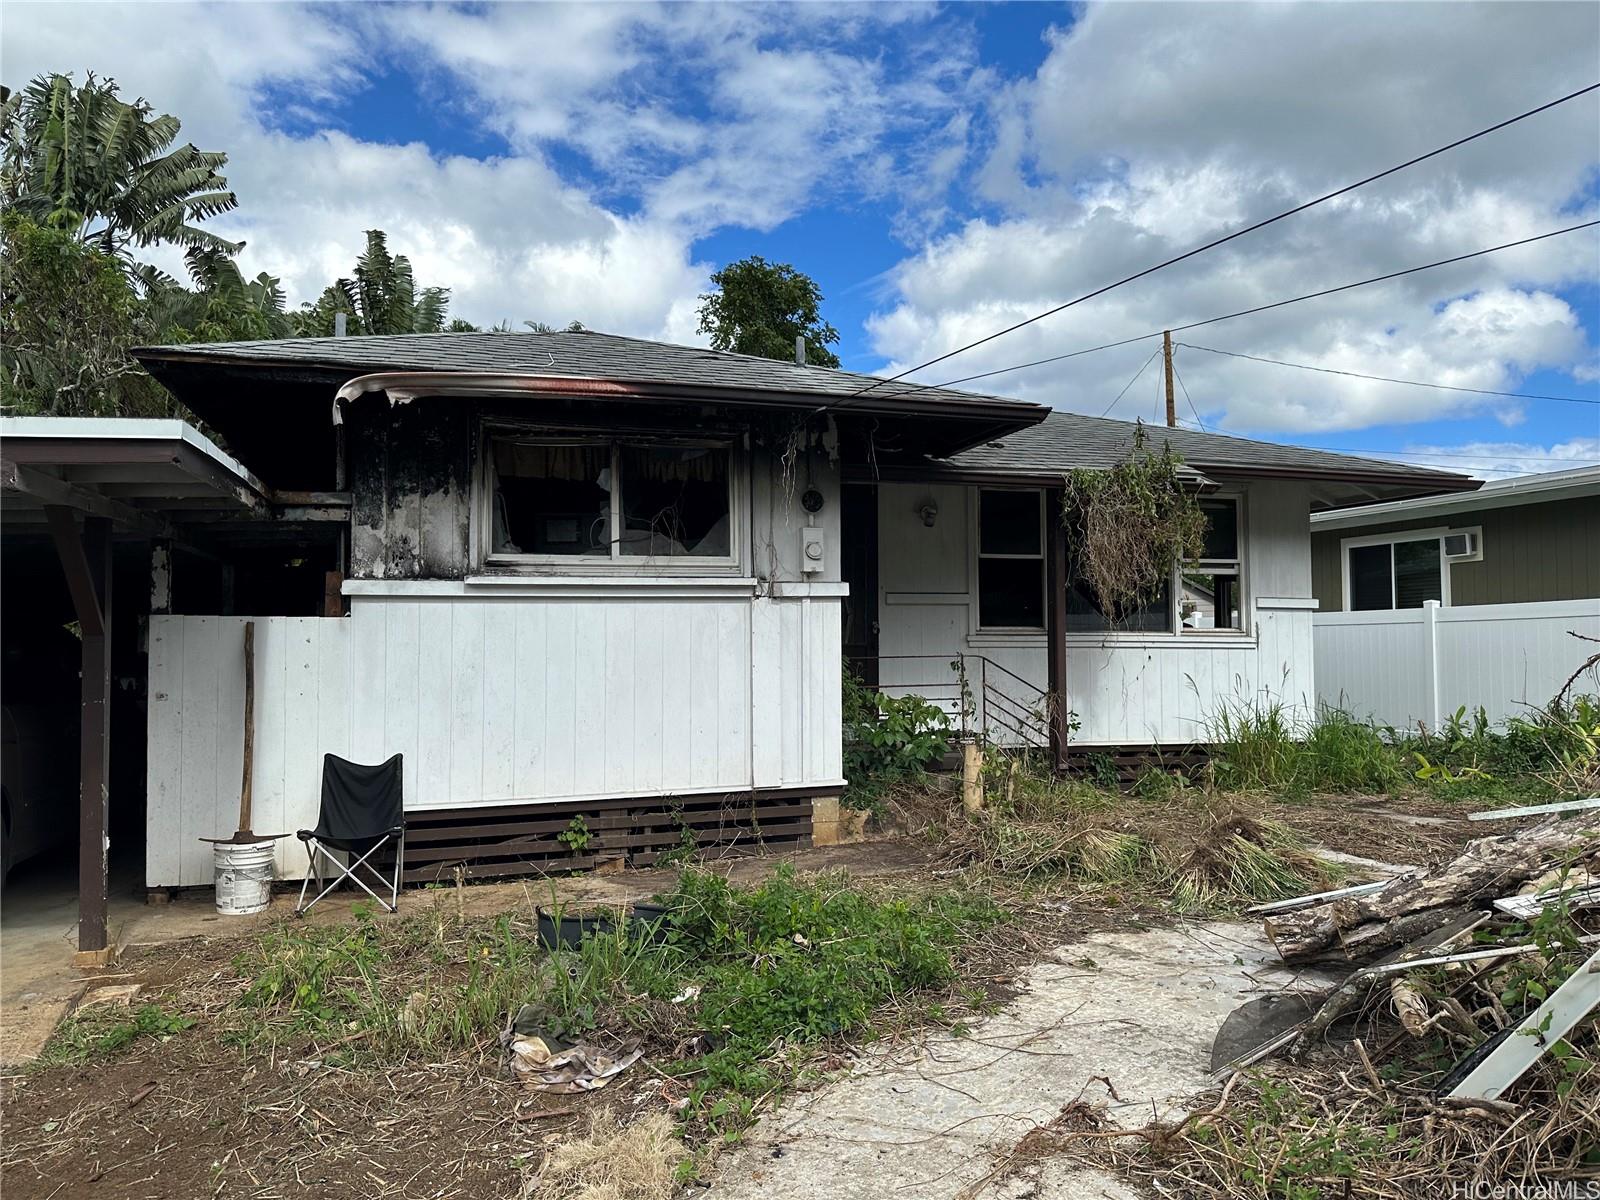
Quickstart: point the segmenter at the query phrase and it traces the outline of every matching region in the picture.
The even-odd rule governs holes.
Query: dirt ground
[[[552,1143],[572,1133],[593,1103],[615,1104],[625,1115],[666,1103],[669,1093],[647,1059],[602,1093],[579,1097],[532,1097],[496,1074],[497,1046],[449,1061],[405,1061],[380,1069],[342,1066],[337,1044],[289,1043],[251,1058],[238,1046],[205,1033],[203,1025],[165,1040],[145,1036],[106,1061],[10,1069],[0,1081],[4,1128],[0,1165],[6,1199],[100,1196],[147,1200],[204,1196],[474,1198],[515,1197]],[[142,984],[141,1001],[184,998],[178,1009],[224,1007],[248,985],[232,969],[239,940],[284,917],[282,903],[250,927],[210,925],[213,936],[195,936],[189,904],[151,909],[132,931],[135,939],[105,982]],[[1118,937],[1149,925],[1151,915],[1132,909],[1043,904],[1018,916],[1008,958],[966,964],[971,977],[999,997],[1022,991],[1024,1005],[1040,1003],[1040,981],[1030,964],[1043,963],[1051,977],[1047,1008],[1066,1007],[1072,990],[1096,985],[1073,982],[1074,945],[1089,937]],[[1326,848],[1393,861],[1430,862],[1446,856],[1468,833],[1462,809],[1341,798],[1337,805],[1283,804],[1273,813]],[[930,878],[951,867],[928,840],[895,838],[786,856],[801,871],[843,868],[858,876]],[[401,909],[445,904],[469,916],[528,910],[536,900],[529,886],[510,884],[408,894]],[[564,882],[563,894],[640,898],[671,887],[673,871],[647,871]],[[741,883],[770,875],[778,858],[745,858],[717,865]],[[1096,1071],[1079,1042],[1048,1051],[1065,1057],[1076,1089]],[[1038,1060],[1017,1053],[1002,1086],[1022,1090],[1036,1086]],[[1143,1100],[1174,1101],[1186,1092],[1187,1074],[1134,1091]],[[747,1174],[742,1191],[733,1175],[721,1188],[731,1197],[755,1193],[761,1177]],[[1156,993],[1141,1004],[1193,1008],[1181,996]],[[349,920],[347,901],[318,912],[320,921]],[[885,1096],[881,1102],[914,1107],[917,1095]],[[774,1162],[786,1152],[781,1135],[765,1151]],[[772,1195],[817,1195],[789,1174],[800,1183]],[[771,1131],[786,1129],[787,1111],[768,1118]],[[1169,1056],[1157,1046],[1144,1048],[1155,1061]],[[909,1124],[933,1130],[925,1113]],[[1062,1190],[1060,1196],[1113,1194]]]

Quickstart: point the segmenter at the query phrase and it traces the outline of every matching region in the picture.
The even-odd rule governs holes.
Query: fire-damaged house
[[[93,609],[113,541],[140,568],[129,603],[140,620],[110,659],[142,730],[144,885],[154,889],[211,883],[210,838],[233,831],[243,748],[243,624],[255,621],[254,829],[287,834],[315,823],[324,753],[369,763],[404,755],[408,880],[489,876],[623,857],[641,864],[684,842],[803,841],[841,790],[841,668],[847,658],[870,683],[968,707],[968,719],[999,740],[1045,745],[1062,761],[1077,748],[1195,744],[1219,702],[1270,695],[1292,706],[1311,703],[1311,511],[1476,486],[1451,474],[1176,429],[1154,431],[1180,453],[1209,520],[1204,558],[1174,565],[1166,594],[1112,627],[1086,587],[1069,585],[1057,494],[1066,471],[1110,466],[1129,453],[1135,426],[1005,399],[656,342],[578,331],[359,337],[165,347],[138,351],[139,360],[210,429],[212,440],[176,423],[6,420],[7,545],[54,545],[76,602]],[[85,872],[102,856],[104,819],[84,791]],[[305,853],[292,837],[278,842],[279,875],[299,878]],[[140,783],[113,771],[108,806],[115,813]],[[584,838],[559,837],[581,815]]]

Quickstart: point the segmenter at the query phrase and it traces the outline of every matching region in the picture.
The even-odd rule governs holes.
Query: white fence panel
[[[1431,605],[1419,610],[1317,614],[1314,624],[1316,686],[1319,700],[1394,727],[1437,726],[1457,710],[1483,708],[1493,723],[1546,703],[1594,649],[1570,634],[1600,637],[1600,599],[1538,603],[1449,607]],[[1600,690],[1600,681],[1592,675],[1579,686],[1588,691]]]

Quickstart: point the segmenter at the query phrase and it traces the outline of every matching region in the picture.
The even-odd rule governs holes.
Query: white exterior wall
[[[841,787],[840,704],[841,649],[837,474],[817,468],[812,482],[826,497],[822,512],[811,518],[790,502],[782,482],[759,461],[752,480],[751,561],[760,577],[529,577],[488,581],[349,581],[349,618],[258,617],[254,798],[256,831],[289,834],[316,824],[324,752],[369,763],[404,753],[407,809],[804,787]],[[211,849],[197,838],[230,835],[236,824],[243,734],[243,616],[154,616],[150,625],[147,886],[191,886],[212,882]],[[798,571],[801,525],[824,527],[825,570],[803,578]],[[299,878],[306,868],[303,848],[292,836],[278,845],[279,877]]]
[[[1067,634],[1067,704],[1081,723],[1074,745],[1179,744],[1203,739],[1207,722],[1222,704],[1282,702],[1297,713],[1308,713],[1314,693],[1308,487],[1296,482],[1262,482],[1245,487],[1245,588],[1253,618],[1246,634]],[[1048,678],[1045,635],[982,633],[975,628],[976,584],[971,512],[974,490],[963,485],[881,484],[879,490],[880,680],[893,692],[922,690],[936,671],[951,679],[941,695],[955,694],[948,665],[957,653],[984,656],[1043,690]],[[934,526],[926,528],[918,513],[931,500],[940,510]],[[925,656],[896,662],[897,655]]]
[[[1434,730],[1462,706],[1470,713],[1482,706],[1492,723],[1546,704],[1587,657],[1589,644],[1570,636],[1571,631],[1600,639],[1600,599],[1584,600],[1319,614],[1315,620],[1315,655],[1319,701],[1396,728],[1415,728],[1419,722]],[[1600,680],[1591,675],[1578,690],[1600,691]]]

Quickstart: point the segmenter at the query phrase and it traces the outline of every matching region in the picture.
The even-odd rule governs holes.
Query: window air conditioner
[[[1444,537],[1444,554],[1447,559],[1458,559],[1474,557],[1479,553],[1479,535],[1473,531],[1446,533]]]

